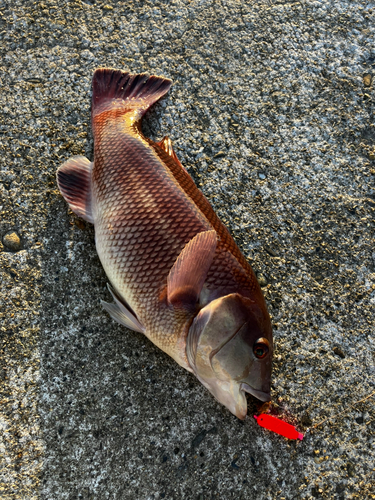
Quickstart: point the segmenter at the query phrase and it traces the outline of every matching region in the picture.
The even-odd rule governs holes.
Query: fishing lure
[[[289,439],[298,439],[302,440],[304,436],[295,429],[295,427],[271,415],[263,414],[258,416],[254,416],[260,426],[272,431],[285,437]]]

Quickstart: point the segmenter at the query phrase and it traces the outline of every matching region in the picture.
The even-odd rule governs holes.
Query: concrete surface
[[[374,215],[375,140],[373,75],[375,71],[374,2],[337,0],[289,2],[261,1],[65,1],[0,0],[1,92],[0,122],[1,358],[0,383],[0,496],[1,500],[208,499],[375,499],[375,425],[374,396],[352,407],[375,390],[374,318],[375,292]],[[289,442],[256,426],[251,414],[243,424],[216,402],[198,382],[142,336],[116,325],[100,307],[99,299],[109,299],[105,277],[95,252],[93,228],[73,215],[58,192],[54,177],[57,167],[73,154],[93,155],[90,122],[90,80],[95,68],[101,66],[158,74],[174,79],[173,91],[149,114],[144,130],[155,139],[170,135],[180,158],[228,227],[259,275],[273,319],[276,349],[273,380],[275,411],[304,430],[329,417],[335,417],[309,432],[302,442]]]

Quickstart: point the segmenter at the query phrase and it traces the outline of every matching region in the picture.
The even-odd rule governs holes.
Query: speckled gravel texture
[[[1,91],[0,100],[0,271],[1,354],[0,385],[0,494],[1,500],[254,499],[375,499],[375,397],[351,406],[375,391],[375,254],[374,250],[375,174],[374,86],[375,62],[375,3],[363,1],[307,1],[286,3],[269,1],[120,1],[116,2],[0,0]],[[309,432],[302,442],[290,442],[257,426],[252,416],[256,404],[249,400],[250,415],[243,423],[235,418],[190,375],[142,336],[115,324],[100,307],[100,299],[109,300],[105,276],[95,251],[93,227],[72,214],[56,188],[55,171],[61,163],[76,153],[92,157],[93,146],[90,125],[91,76],[98,66],[164,75],[175,82],[169,95],[150,112],[143,128],[155,140],[169,134],[179,157],[225,223],[258,274],[272,315],[276,348],[272,392],[275,411],[304,430],[329,417],[335,417]]]

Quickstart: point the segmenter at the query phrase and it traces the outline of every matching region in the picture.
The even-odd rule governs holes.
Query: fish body
[[[103,305],[113,318],[131,329],[140,331],[184,368],[191,372],[224,404],[239,418],[245,418],[247,407],[244,392],[249,392],[262,400],[269,400],[272,348],[272,330],[264,299],[254,273],[232,238],[190,176],[180,163],[168,138],[156,143],[144,136],[141,130],[141,120],[148,108],[169,90],[172,81],[154,76],[134,75],[115,70],[103,68],[95,71],[93,81],[92,121],[94,140],[94,162],[82,157],[73,157],[58,169],[57,178],[60,190],[74,212],[95,225],[95,236],[97,252],[111,284],[113,303]]]

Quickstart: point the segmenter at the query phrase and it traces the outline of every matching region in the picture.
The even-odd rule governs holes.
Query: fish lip
[[[253,388],[247,384],[242,382],[241,386],[241,390],[245,392],[250,394],[260,400],[265,402],[270,401],[271,401],[271,398],[270,393],[264,392]]]

